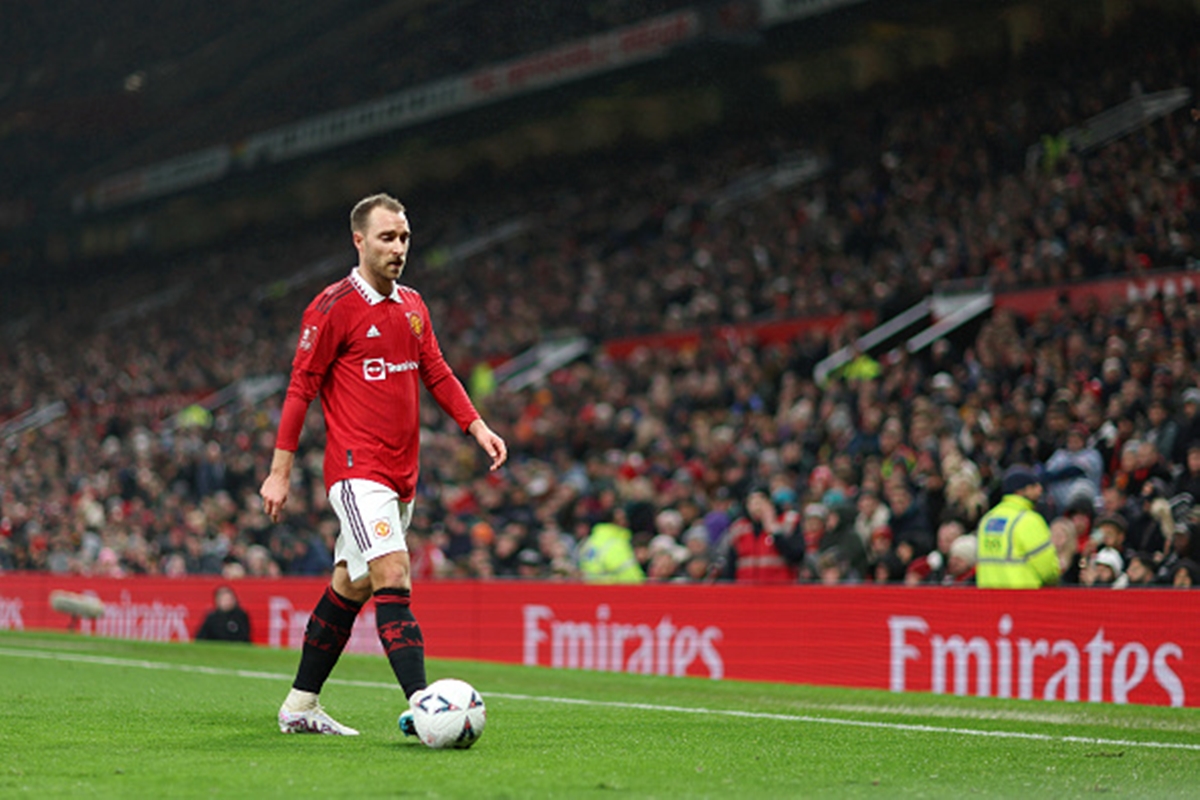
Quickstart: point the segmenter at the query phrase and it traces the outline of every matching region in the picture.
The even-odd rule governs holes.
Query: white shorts
[[[411,522],[413,502],[402,503],[392,488],[373,481],[362,479],[347,479],[334,483],[329,490],[329,500],[340,522],[340,530],[334,548],[334,564],[345,562],[352,582],[368,575],[368,562],[390,553],[407,550],[406,533]]]

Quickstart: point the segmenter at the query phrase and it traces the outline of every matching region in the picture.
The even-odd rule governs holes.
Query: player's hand
[[[490,471],[495,471],[507,461],[507,449],[505,441],[487,426],[482,419],[476,419],[471,425],[468,430],[491,460]]]
[[[260,494],[264,502],[264,512],[275,524],[280,521],[282,510],[288,498],[290,486],[288,476],[272,472],[265,479],[260,490]]]

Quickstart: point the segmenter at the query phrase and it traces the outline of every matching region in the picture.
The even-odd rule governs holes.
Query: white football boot
[[[310,708],[298,711],[287,710],[286,705],[279,710],[278,720],[281,733],[314,733],[319,734],[353,736],[359,735],[358,731],[342,724],[330,717],[320,705],[316,704]]]

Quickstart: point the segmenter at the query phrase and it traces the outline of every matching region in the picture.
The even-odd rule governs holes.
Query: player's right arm
[[[290,379],[281,414],[271,468],[260,489],[260,494],[264,502],[264,511],[273,522],[278,522],[289,495],[291,473],[302,427],[309,406],[318,393],[325,373],[337,352],[337,342],[328,312],[333,305],[322,300],[331,294],[328,289],[311,303],[304,315]]]
[[[264,511],[274,522],[278,522],[289,494],[291,473],[305,415],[312,400],[316,395],[321,381],[321,375],[296,367],[293,371],[283,406],[270,470],[260,490],[264,503]]]
[[[275,448],[270,471],[263,483],[260,491],[264,504],[264,511],[273,522],[278,522],[289,495],[290,485],[290,476],[294,461],[294,452]]]

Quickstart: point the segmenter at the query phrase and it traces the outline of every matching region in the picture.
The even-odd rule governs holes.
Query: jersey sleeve
[[[301,328],[293,360],[293,375],[298,370],[315,373],[323,376],[337,355],[340,342],[337,323],[338,317],[335,311],[337,306],[327,303],[323,292],[306,310],[302,319]]]
[[[336,332],[336,319],[323,302],[324,292],[306,310],[303,316],[289,383],[282,410],[275,448],[293,452],[297,449],[306,411],[319,390],[325,374],[337,353],[339,337]]]

